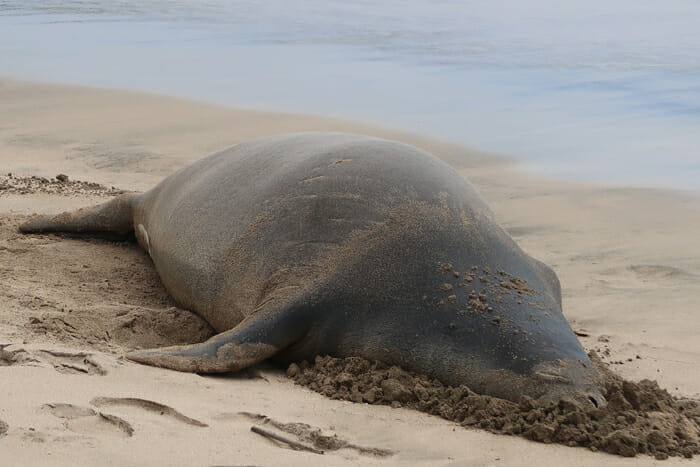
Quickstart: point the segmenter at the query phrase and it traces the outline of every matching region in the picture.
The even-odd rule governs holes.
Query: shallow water
[[[83,0],[0,0],[0,74],[18,78],[145,90],[233,106],[316,113],[358,119],[411,130],[516,157],[532,170],[568,179],[666,186],[700,191],[700,3],[693,0],[645,1],[639,0],[556,2],[548,0],[479,2],[467,0],[300,1],[264,0],[251,1]]]

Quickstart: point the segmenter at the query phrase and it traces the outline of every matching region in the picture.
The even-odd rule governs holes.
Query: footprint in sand
[[[9,428],[9,426],[4,421],[0,420],[0,438],[1,438],[6,435]]]
[[[95,375],[104,375],[108,373],[100,364],[95,361],[91,354],[83,352],[74,353],[51,350],[42,350],[38,352],[40,358],[49,363],[60,373],[73,373]]]
[[[37,443],[43,443],[47,441],[50,437],[46,433],[39,431],[37,431],[33,428],[29,428],[27,429],[21,429],[22,435],[22,439],[32,442]]]
[[[293,436],[296,437],[294,446],[276,441],[280,438],[269,438],[279,446],[293,449],[297,449],[296,443],[302,444],[306,443],[321,451],[334,451],[342,449],[348,449],[353,450],[362,455],[377,457],[386,457],[391,456],[395,453],[391,450],[372,447],[361,446],[351,443],[335,434],[329,435],[323,434],[322,429],[303,423],[282,423],[264,415],[246,412],[238,412],[234,417],[243,417],[253,421],[260,425],[266,425]],[[222,414],[217,418],[224,419],[229,418],[231,414]]]
[[[92,408],[63,403],[50,403],[42,405],[42,410],[47,411],[57,418],[62,419],[65,427],[72,432],[96,436],[104,435],[108,436],[127,437],[132,437],[134,430],[130,423],[123,419],[114,415],[96,411]]]
[[[85,352],[72,352],[53,349],[29,349],[17,344],[0,344],[0,366],[23,365],[29,365],[38,366],[51,365],[57,372],[72,374],[105,375],[108,373],[102,364],[97,362],[92,354]]]
[[[97,407],[114,406],[122,406],[139,408],[156,414],[169,417],[186,424],[199,427],[207,427],[208,425],[198,420],[189,417],[183,414],[171,407],[160,403],[144,399],[136,398],[99,397],[98,397],[91,400],[91,404]]]

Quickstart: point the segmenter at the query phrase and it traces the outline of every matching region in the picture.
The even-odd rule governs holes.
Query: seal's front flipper
[[[19,230],[23,233],[58,232],[93,233],[108,232],[124,235],[133,230],[133,204],[138,194],[125,194],[99,205],[70,212],[66,212],[56,215],[40,216],[20,225]]]
[[[250,316],[233,329],[216,335],[203,343],[133,352],[126,355],[127,359],[140,363],[184,372],[209,373],[235,372],[267,359],[297,341],[301,334],[295,331],[296,326],[285,326],[286,318],[290,312],[283,312],[276,316],[262,310]]]

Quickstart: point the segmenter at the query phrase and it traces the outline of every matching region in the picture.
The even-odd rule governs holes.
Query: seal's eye
[[[598,408],[598,404],[597,400],[593,397],[592,396],[588,396],[589,401],[597,408]]]

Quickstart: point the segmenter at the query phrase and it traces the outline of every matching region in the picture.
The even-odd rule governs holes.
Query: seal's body
[[[452,385],[466,384],[475,391],[516,400],[523,394],[545,399],[572,397],[598,404],[605,402],[595,383],[595,369],[563,316],[559,283],[552,269],[525,254],[494,221],[491,212],[469,182],[434,156],[404,144],[356,135],[309,133],[267,138],[240,144],[209,156],[173,174],[147,193],[123,196],[96,207],[31,221],[21,227],[22,232],[133,232],[151,257],[167,290],[184,307],[199,313],[219,333],[204,343],[131,353],[128,357],[139,362],[183,371],[204,372],[236,371],[270,357],[285,361],[312,359],[315,355],[362,356],[430,375]]]

